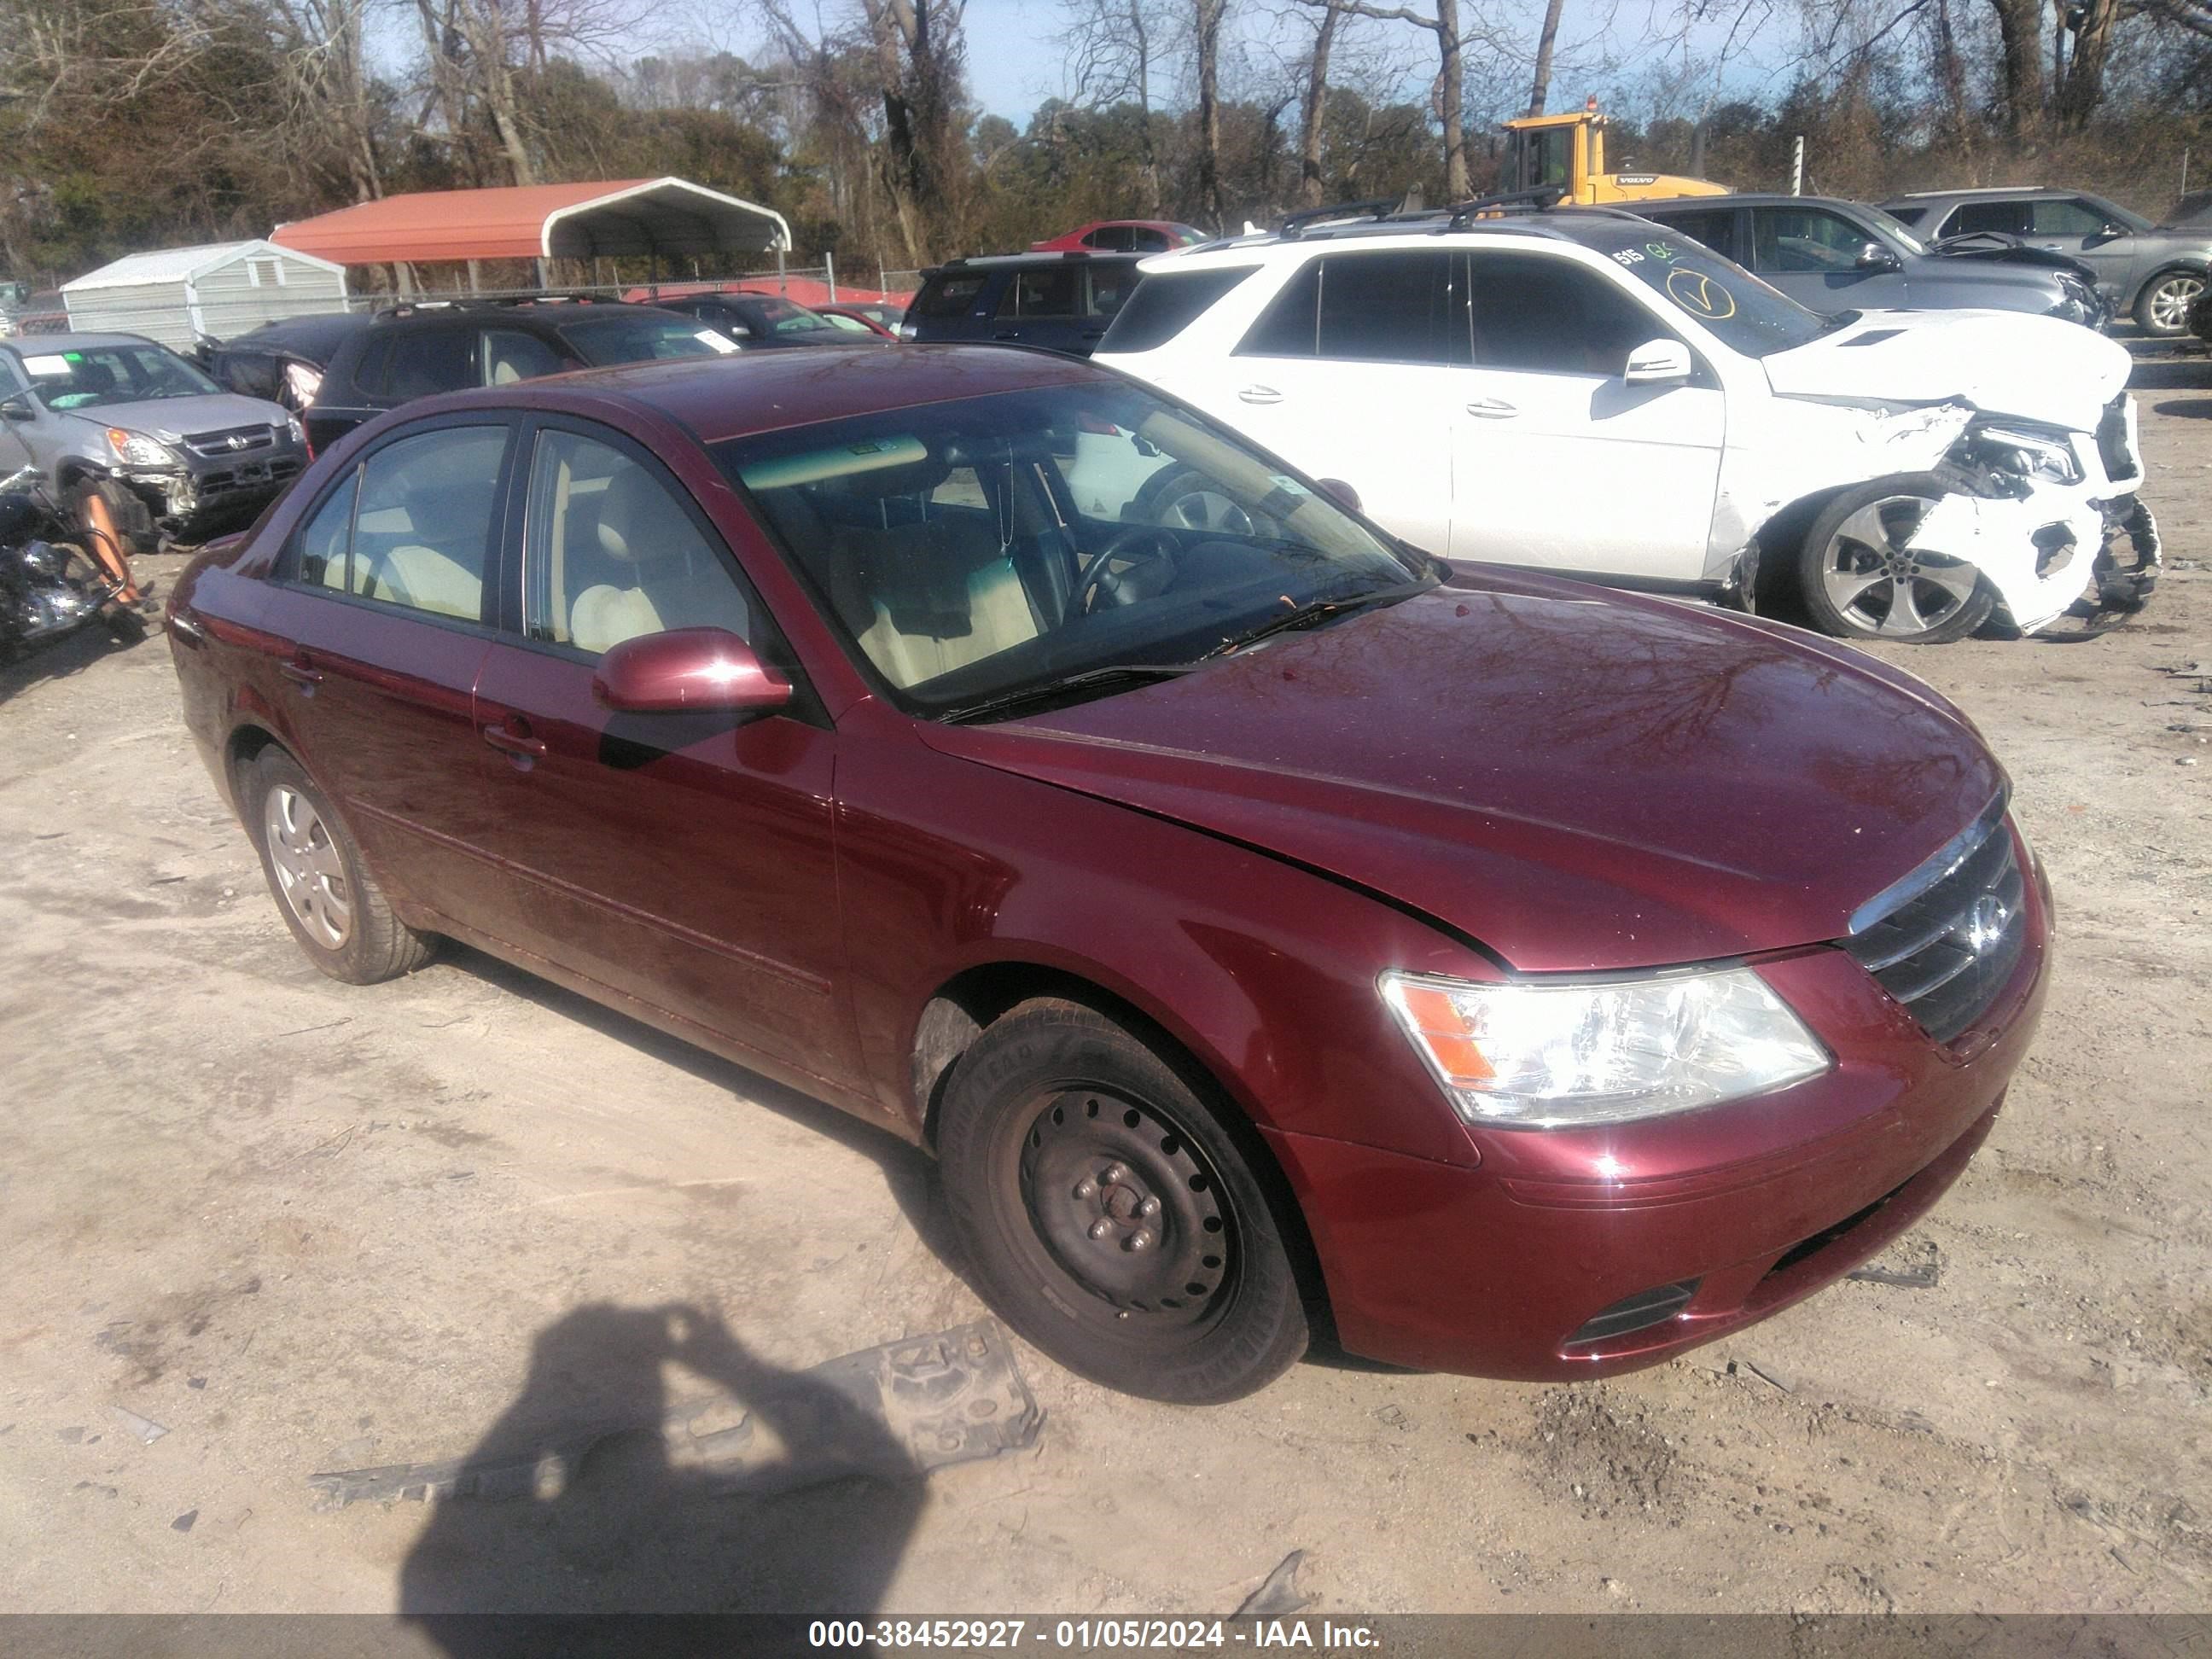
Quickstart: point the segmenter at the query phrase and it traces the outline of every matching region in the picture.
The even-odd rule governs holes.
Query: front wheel
[[[1926,475],[1902,475],[1875,480],[1842,492],[1814,520],[1800,554],[1798,572],[1806,609],[1819,629],[1838,637],[1929,645],[1952,642],[1974,632],[1987,620],[1995,606],[1995,596],[1972,562],[1910,547],[1910,539],[1930,508],[1948,492],[1938,480]]]
[[[2187,331],[2191,305],[2206,287],[2203,275],[2185,270],[2163,272],[2148,283],[2136,300],[2133,313],[2136,325],[2147,333],[2161,337],[2177,337]]]
[[[987,1301],[1024,1337],[1066,1368],[1120,1391],[1184,1405],[1225,1402],[1263,1388],[1304,1352],[1309,1328],[1291,1255],[1261,1182],[1221,1113],[1153,1049],[1095,1009],[1043,999],[1020,1006],[991,1025],[960,1060],[948,1086],[938,1141],[950,1213]]]

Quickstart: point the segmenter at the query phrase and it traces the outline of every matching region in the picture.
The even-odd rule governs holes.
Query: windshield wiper
[[[1182,663],[1108,665],[1005,692],[946,710],[937,717],[946,723],[964,723],[991,715],[1008,714],[1019,708],[1093,690],[1108,690],[1119,684],[1146,682],[1189,673],[1203,665],[1199,661]]]
[[[1204,654],[1208,658],[1219,657],[1244,648],[1261,640],[1287,631],[1309,628],[1344,614],[1401,599],[1430,591],[1439,584],[1432,579],[1399,584],[1345,596],[1309,601],[1223,642]]]

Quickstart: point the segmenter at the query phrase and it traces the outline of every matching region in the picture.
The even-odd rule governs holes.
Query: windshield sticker
[[[35,376],[67,376],[72,373],[70,363],[64,356],[58,355],[45,355],[25,358],[22,364],[27,372]]]
[[[1310,493],[1305,487],[1294,479],[1282,475],[1268,475],[1269,482],[1276,486],[1277,489],[1294,496],[1303,496]]]
[[[702,329],[696,331],[696,337],[716,352],[725,354],[736,352],[740,349],[735,343],[714,329]]]
[[[1707,320],[1723,320],[1735,314],[1735,301],[1726,288],[1715,278],[1686,267],[1676,266],[1668,271],[1664,285],[1668,296],[1689,313]]]

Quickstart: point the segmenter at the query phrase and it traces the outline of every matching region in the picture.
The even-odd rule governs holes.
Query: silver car
[[[137,335],[90,334],[15,335],[0,344],[0,472],[29,463],[86,527],[112,526],[134,552],[153,551],[163,532],[188,542],[248,522],[303,469],[309,457],[301,424],[276,404],[232,394],[169,349]]]
[[[2208,265],[2212,265],[2212,227],[2203,223],[2157,225],[2102,198],[2081,191],[2039,188],[1993,188],[1905,195],[1882,204],[1885,210],[1932,241],[1982,232],[2017,237],[2030,246],[2076,258],[2090,266],[2116,314],[2129,314],[2146,333],[2168,337],[2185,332],[2191,303],[2205,287]]]

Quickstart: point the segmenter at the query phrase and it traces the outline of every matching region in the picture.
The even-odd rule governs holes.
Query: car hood
[[[2103,409],[2125,386],[2132,362],[2124,347],[2089,329],[2057,319],[1996,311],[1959,310],[1944,312],[1868,312],[1850,327],[1762,360],[1771,387],[1781,396],[1910,404],[1964,401],[1980,410],[2084,430],[2094,430]]]
[[[923,726],[924,740],[946,753],[1121,805],[1310,867],[1423,913],[1526,971],[1624,969],[1723,957],[1840,938],[1854,909],[1926,859],[1987,805],[2003,778],[1963,715],[1920,683],[1861,653],[1775,624],[1549,580],[1464,575],[1426,595],[1238,653],[1183,676],[1048,714],[986,726]]]
[[[185,434],[253,426],[283,428],[290,417],[286,410],[276,404],[228,392],[103,404],[64,411],[71,416],[100,428],[118,428],[174,442]]]

